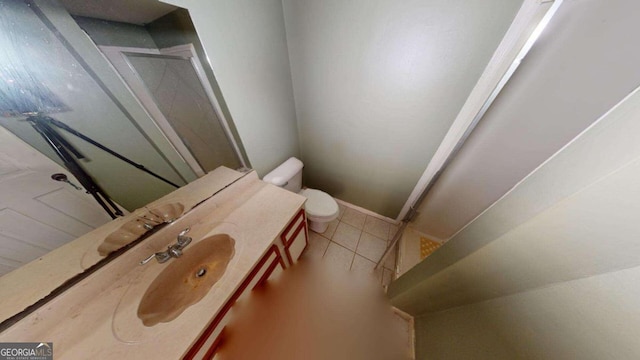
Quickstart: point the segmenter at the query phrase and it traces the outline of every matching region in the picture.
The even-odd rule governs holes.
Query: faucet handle
[[[150,261],[155,257],[155,254],[151,254],[150,256],[145,259],[139,262],[141,263],[138,264],[142,265],[145,265],[146,264]]]
[[[167,251],[154,253],[145,259],[140,261],[140,265],[145,265],[155,257],[159,263],[163,263],[167,261],[171,258],[177,258],[182,256],[182,249],[188,245],[193,240],[189,237],[184,235],[190,231],[190,227],[185,228],[187,229],[182,230],[179,234],[177,238],[177,243],[173,245],[169,245]]]
[[[182,256],[182,247],[179,245],[168,246],[167,254],[171,257],[176,258]]]
[[[189,245],[192,240],[192,238],[191,237],[183,236],[179,236],[177,240],[177,244],[176,245],[181,249]]]
[[[146,264],[154,258],[159,262],[157,263],[163,263],[169,260],[175,252],[171,254],[168,249],[167,251],[161,252],[157,252],[151,255],[139,263],[140,265],[144,265]],[[182,255],[180,251],[178,256]],[[171,247],[168,248],[171,249]]]

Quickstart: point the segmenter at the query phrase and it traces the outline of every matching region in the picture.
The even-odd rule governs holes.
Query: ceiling
[[[69,13],[76,16],[81,16],[140,25],[146,24],[177,9],[177,7],[155,0],[59,0]]]

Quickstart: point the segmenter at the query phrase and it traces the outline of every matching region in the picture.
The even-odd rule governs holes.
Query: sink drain
[[[205,275],[207,271],[206,268],[200,268],[196,273],[196,277],[201,277]]]

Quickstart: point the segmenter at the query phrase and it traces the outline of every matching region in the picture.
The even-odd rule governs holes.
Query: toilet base
[[[309,229],[317,233],[323,233],[327,230],[329,222],[320,222],[309,220],[308,219]]]

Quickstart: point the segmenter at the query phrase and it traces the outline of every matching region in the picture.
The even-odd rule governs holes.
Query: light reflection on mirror
[[[185,185],[219,166],[235,169],[247,165],[243,160],[241,145],[236,140],[222,100],[187,11],[155,1],[78,1],[0,0],[0,244],[0,277],[111,220],[109,216],[85,190],[86,186],[69,171],[54,150],[26,119],[30,112],[50,117],[70,127],[179,186]],[[126,211],[133,211],[173,191],[174,187],[62,130],[56,130],[62,138],[86,158],[76,160],[114,202]],[[140,57],[130,63],[135,63],[133,77],[139,80],[137,93],[100,51],[98,46],[125,47],[153,51],[179,46],[190,46],[191,55],[178,63],[172,58]],[[53,290],[61,284],[51,284]]]

